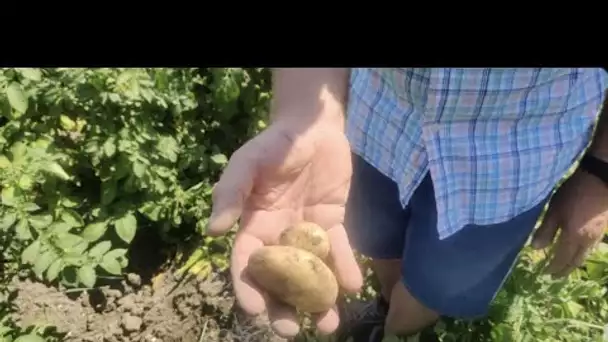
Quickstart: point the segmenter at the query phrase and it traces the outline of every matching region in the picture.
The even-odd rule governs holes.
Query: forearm
[[[288,119],[309,124],[322,120],[343,124],[346,101],[348,94],[348,80],[350,73],[350,69],[344,68],[326,68],[320,69],[304,68],[273,69],[273,97],[272,110],[273,120]]]
[[[600,114],[594,138],[592,143],[589,149],[588,153],[595,157],[607,162],[608,162],[608,110],[606,100]]]

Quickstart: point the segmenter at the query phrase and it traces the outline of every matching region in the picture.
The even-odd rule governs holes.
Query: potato
[[[325,312],[336,303],[339,288],[335,276],[325,263],[317,256],[307,251],[291,246],[265,246],[253,253],[249,260],[248,267],[248,272],[255,282],[275,298],[304,312],[315,313]]]
[[[326,259],[330,251],[330,244],[327,232],[317,224],[310,222],[301,222],[283,231],[279,239],[279,244],[285,246],[290,246],[305,250],[310,252],[322,259]]]

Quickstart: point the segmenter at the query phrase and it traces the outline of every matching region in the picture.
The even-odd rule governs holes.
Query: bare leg
[[[402,335],[410,335],[419,332],[428,326],[436,322],[439,318],[439,314],[426,307],[412,296],[400,280],[394,286],[391,294],[389,311],[385,325],[385,331],[387,334]]]
[[[385,330],[386,334],[407,335],[414,334],[435,322],[440,317],[437,313],[427,308],[414,298],[405,287],[400,280],[401,276],[401,260],[396,259],[390,260],[373,260],[372,265],[375,273],[381,286],[381,293],[384,299],[390,302],[389,311],[385,326]]]
[[[386,301],[390,301],[394,285],[399,282],[401,275],[401,260],[397,259],[388,259],[382,260],[378,259],[376,260],[372,260],[372,267],[375,274],[380,284],[381,288],[381,294]]]

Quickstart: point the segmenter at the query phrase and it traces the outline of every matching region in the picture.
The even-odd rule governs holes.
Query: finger
[[[297,312],[291,307],[280,302],[266,297],[266,301],[268,308],[268,315],[271,327],[281,338],[290,338],[296,336],[299,332],[300,328],[298,322]]]
[[[549,264],[547,267],[546,272],[556,277],[560,274],[563,274],[565,271],[573,261],[578,250],[578,245],[571,243],[571,242],[567,235],[562,232],[559,237],[557,242],[554,248],[553,255]]]
[[[550,207],[541,224],[534,234],[531,245],[535,249],[543,249],[549,246],[553,241],[557,232],[559,223],[556,214],[552,211]]]
[[[580,246],[572,264],[576,267],[581,267],[592,253],[595,247],[595,245],[590,245],[586,246]]]
[[[316,325],[319,332],[324,335],[329,335],[336,331],[340,323],[339,316],[336,306],[323,314],[317,315],[314,317],[316,321]]]
[[[213,205],[212,212],[207,229],[207,234],[212,236],[223,234],[233,226],[240,216],[242,212],[244,204],[252,189],[256,170],[253,154],[247,154],[243,148],[233,154],[219,181],[213,189],[212,200]]]
[[[363,284],[363,279],[362,274],[355,257],[343,225],[339,224],[328,230],[331,248],[330,251],[330,255],[336,275],[338,281],[345,290],[349,292],[358,292]]]
[[[247,267],[251,254],[266,244],[270,244],[277,239],[281,227],[286,227],[293,214],[288,210],[266,211],[248,211],[243,213],[240,225],[241,227],[236,235],[231,258],[231,272],[233,281],[233,285],[237,301],[246,313],[256,315],[266,311],[267,305],[264,294],[247,272]]]
[[[263,242],[254,236],[249,234],[245,231],[239,231],[236,235],[233,249],[231,257],[231,267],[230,271],[232,276],[233,286],[237,302],[242,309],[248,314],[252,315],[256,315],[265,311],[266,307],[266,302],[262,293],[258,290],[253,281],[246,272],[246,269],[250,255],[256,250],[263,246]]]
[[[555,277],[558,278],[567,276],[571,273],[577,268],[581,266],[588,255],[588,249],[584,247],[577,247],[577,252],[575,252],[574,258],[568,263],[566,267],[555,274]]]

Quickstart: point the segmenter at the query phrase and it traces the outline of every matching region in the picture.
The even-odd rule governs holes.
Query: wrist
[[[271,113],[271,122],[287,124],[291,126],[298,126],[304,128],[315,126],[323,126],[344,131],[345,121],[344,109],[339,106],[326,105],[320,104],[318,106],[302,105],[295,104],[293,107],[283,108],[280,110],[273,110]]]
[[[338,69],[334,68],[316,69],[309,68],[303,69],[278,69],[273,72],[273,100],[271,108],[271,122],[286,121],[298,125],[315,125],[320,124],[333,126],[343,130],[344,128],[346,100],[348,91],[348,78],[350,73],[350,69]]]

